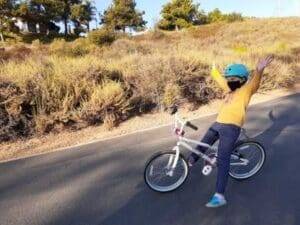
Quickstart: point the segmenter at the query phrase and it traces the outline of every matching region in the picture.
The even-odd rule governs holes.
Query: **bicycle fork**
[[[175,150],[175,155],[171,155],[168,162],[167,167],[168,171],[169,170],[166,174],[172,177],[174,172],[174,170],[176,167],[178,162],[180,151],[178,146],[175,146],[173,149],[174,152]]]

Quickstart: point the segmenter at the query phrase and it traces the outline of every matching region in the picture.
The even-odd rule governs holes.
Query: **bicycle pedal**
[[[213,168],[211,167],[213,166],[207,165],[203,167],[202,171],[203,175],[207,176],[211,174],[209,173],[211,173]]]

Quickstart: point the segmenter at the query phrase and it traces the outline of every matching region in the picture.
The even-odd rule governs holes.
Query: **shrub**
[[[110,129],[118,124],[122,118],[122,114],[126,110],[127,106],[126,99],[126,93],[122,87],[121,83],[113,81],[106,81],[101,85],[95,86],[89,100],[84,104],[83,109],[84,113],[83,114],[83,118],[91,124],[102,122],[106,125],[106,127]]]
[[[89,53],[93,50],[93,45],[85,38],[79,38],[72,42],[67,42],[63,39],[56,39],[50,44],[49,49],[50,54],[52,54],[60,56],[69,56],[76,57],[83,56]]]
[[[226,21],[232,23],[230,22],[243,21],[244,19],[242,15],[243,14],[233,12],[234,13],[226,14],[225,17]]]
[[[25,33],[27,34],[22,34],[20,37],[22,38],[22,42],[24,42],[30,44],[34,41],[37,40],[39,40],[44,43],[50,43],[53,39],[54,37],[49,36],[44,34],[34,33]],[[56,37],[60,35],[56,35],[55,37]]]
[[[0,62],[3,61],[4,61],[8,60],[10,56],[6,50],[4,49],[6,48],[0,48]]]
[[[33,133],[33,122],[32,117],[29,115],[32,114],[30,103],[30,97],[26,95],[26,94],[21,88],[14,84],[10,82],[1,82],[0,85],[0,141],[6,141],[18,138],[23,136],[27,136]]]
[[[116,55],[122,56],[130,54],[136,54],[140,53],[143,55],[145,55],[151,53],[151,46],[147,45],[150,43],[136,43],[134,40],[122,38],[117,40],[109,47],[110,51],[109,51],[111,56],[118,56]]]
[[[208,16],[208,22],[212,23],[216,22],[225,21],[230,23],[232,22],[239,21],[243,21],[244,19],[241,13],[238,13],[234,12],[227,14],[223,14],[217,7],[216,9],[209,13]]]
[[[165,88],[165,90],[163,98],[163,106],[167,108],[171,106],[179,100],[181,94],[180,87],[176,84],[168,84]]]
[[[295,70],[293,70],[293,69],[289,63],[280,61],[279,60],[275,58],[276,59],[272,62],[272,66],[267,69],[263,77],[263,81],[260,87],[260,90],[264,91],[271,90],[275,88],[291,87],[294,83],[296,79],[297,75]]]
[[[165,30],[173,30],[175,29],[175,25],[170,23],[170,22],[165,19],[161,19],[156,26],[160,29]]]
[[[294,34],[300,26],[300,20],[286,19],[270,21],[265,27],[266,20],[249,20],[239,23],[230,23],[214,24],[191,28],[181,32],[164,32],[160,40],[155,39],[151,32],[132,38],[120,38],[109,46],[98,47],[90,42],[90,38],[81,38],[73,42],[67,42],[63,39],[57,39],[49,45],[44,45],[40,48],[21,46],[10,47],[5,50],[0,51],[0,88],[0,140],[7,140],[19,137],[72,128],[77,129],[88,125],[104,123],[109,129],[132,116],[168,107],[178,100],[182,103],[197,107],[208,102],[213,99],[223,97],[223,93],[212,80],[209,75],[210,66],[212,62],[216,62],[220,70],[227,64],[234,62],[246,63],[250,68],[254,68],[259,58],[266,53],[275,53],[275,59],[271,67],[266,70],[260,90],[268,90],[281,87],[289,87],[295,82],[296,76],[299,72],[300,52],[299,44]],[[44,54],[43,48],[48,48],[50,55]],[[36,41],[33,46],[40,44]],[[258,35],[257,30],[263,34]]]
[[[200,40],[215,36],[217,32],[221,29],[222,25],[225,25],[221,23],[214,23],[212,24],[205,25],[199,26],[193,26],[187,29],[188,34],[192,36],[194,38],[200,39]]]
[[[9,82],[11,84],[4,87],[6,88],[0,91],[3,93],[8,92],[7,96],[2,100],[0,95],[0,105],[7,101],[12,103],[17,102],[8,110],[2,111],[3,117],[12,115],[12,109],[20,109],[21,116],[26,115],[33,119],[34,123],[26,122],[25,126],[30,125],[30,131],[41,133],[58,130],[75,125],[78,127],[84,125],[86,122],[80,119],[84,102],[89,102],[89,109],[100,109],[96,112],[101,116],[101,122],[116,124],[121,117],[123,108],[118,108],[118,102],[116,99],[119,90],[122,94],[121,83],[110,81],[103,84],[105,79],[117,79],[115,74],[102,68],[101,62],[95,57],[70,58],[59,56],[53,56],[49,58],[40,60],[32,59],[28,59],[22,63],[13,61],[5,64],[0,70],[0,84]],[[17,99],[10,91],[10,86],[15,86],[19,93]],[[86,117],[88,124],[92,117],[97,118],[98,115],[92,114],[92,110],[89,118]],[[97,91],[99,86],[102,87],[101,92]],[[113,111],[109,107],[117,107]],[[21,133],[23,128],[19,127]],[[124,95],[121,95],[122,102]],[[24,104],[25,99],[28,103]],[[92,105],[98,103],[101,105]],[[110,99],[112,102],[109,106]],[[8,128],[7,132],[11,132]],[[26,109],[23,108],[26,104]],[[113,116],[116,119],[112,120]]]
[[[217,22],[225,20],[225,18],[221,11],[217,8],[213,10],[214,11],[209,12],[208,17],[208,22],[211,23]]]
[[[94,44],[99,46],[103,45],[110,44],[114,41],[116,40],[116,33],[110,29],[108,28],[103,28],[96,30],[92,31],[88,34],[88,38],[90,42]]]
[[[86,38],[79,38],[70,44],[70,49],[71,47],[70,52],[72,56],[82,56],[87,54],[93,50],[93,48],[92,46]]]
[[[38,49],[39,48],[41,47],[41,43],[39,39],[32,41],[32,45],[33,47]]]
[[[166,36],[163,31],[162,31],[157,28],[156,28],[151,32],[149,32],[151,33],[147,35],[149,35],[151,39],[155,40],[159,40],[165,38]]]
[[[0,68],[0,81],[2,77],[2,79],[13,83],[17,86],[24,89],[28,83],[35,80],[39,80],[43,75],[45,76],[47,72],[48,68],[46,68],[44,64],[40,61],[32,58],[30,58],[21,62],[19,61],[11,61],[7,62],[1,67]]]
[[[184,28],[188,28],[188,27],[192,26],[192,24],[184,19],[179,18],[179,19],[176,20],[175,25],[180,29]]]
[[[54,54],[64,56],[62,55],[67,55],[69,50],[69,47],[67,43],[64,39],[55,39],[49,46],[49,50],[50,54]]]
[[[8,50],[5,48],[0,48],[0,62],[3,61],[3,62],[5,61],[12,60],[17,61],[21,61],[25,59],[30,55],[31,55],[32,51],[31,49],[21,44],[18,44],[11,48],[8,48]]]

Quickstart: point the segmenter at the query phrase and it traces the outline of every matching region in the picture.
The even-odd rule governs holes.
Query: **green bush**
[[[212,11],[208,13],[208,21],[209,23],[213,23],[222,21],[226,20],[225,17],[225,15],[217,8]]]
[[[89,41],[85,38],[79,38],[72,42],[67,42],[63,39],[55,39],[49,46],[49,51],[52,55],[53,54],[60,56],[70,56],[72,57],[83,56],[91,52],[93,48],[93,44],[92,46]]]
[[[92,47],[88,40],[85,38],[80,38],[71,43],[70,50],[71,56],[82,56],[87,54],[91,51]]]
[[[88,38],[90,42],[96,45],[105,45],[110,44],[116,40],[117,36],[115,32],[110,29],[106,28],[102,28],[102,29],[95,30],[91,32],[88,34]]]
[[[187,28],[193,25],[184,19],[180,18],[176,20],[175,25],[180,29],[185,28]]]
[[[223,21],[229,22],[229,23],[237,21],[243,21],[244,18],[243,17],[241,13],[237,13],[235,12],[227,14],[223,14],[217,7],[216,9],[209,13],[208,16],[208,22],[211,23]]]
[[[173,30],[175,29],[175,25],[174,24],[169,22],[169,21],[165,19],[161,19],[158,23],[157,26],[159,29],[166,30]]]
[[[227,14],[225,17],[227,22],[243,21],[244,18],[243,18],[242,14],[233,12],[234,13]]]

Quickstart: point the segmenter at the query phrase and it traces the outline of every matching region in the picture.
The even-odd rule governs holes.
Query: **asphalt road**
[[[143,179],[144,162],[156,151],[169,149],[176,142],[170,134],[171,127],[165,127],[154,130],[96,143],[73,149],[0,164],[0,225],[97,225],[248,225],[300,225],[300,93],[251,107],[250,106],[246,127],[250,135],[265,145],[267,152],[267,161],[261,173],[246,181],[241,182],[229,180],[227,196],[229,204],[225,207],[218,209],[208,209],[203,206],[214,191],[216,173],[208,177],[202,176],[200,165],[193,168],[191,175],[181,189],[168,194],[158,194],[148,189],[145,185]],[[216,117],[211,116],[194,121],[201,129],[197,132],[188,132],[193,137],[201,136]]]

